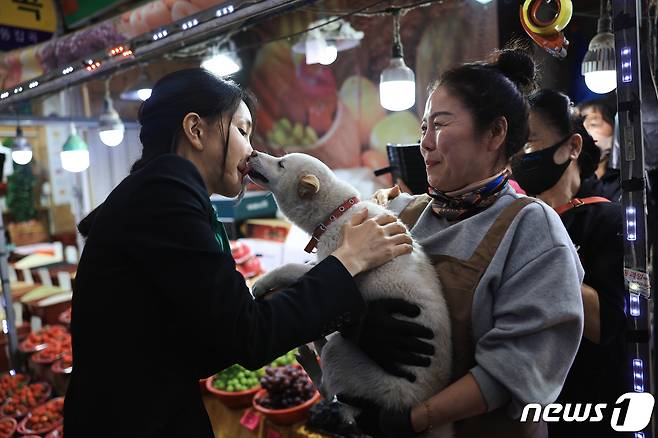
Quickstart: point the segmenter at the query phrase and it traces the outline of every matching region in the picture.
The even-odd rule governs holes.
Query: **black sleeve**
[[[625,290],[623,274],[623,220],[621,208],[616,204],[606,204],[594,210],[597,219],[590,222],[592,236],[591,243],[593,249],[588,261],[584,282],[596,290],[599,298],[601,329],[600,345],[606,345],[622,334],[626,327],[625,300]]]
[[[171,322],[178,325],[177,329],[185,332],[191,345],[188,349],[195,358],[200,375],[205,377],[234,363],[239,363],[248,368],[255,369],[297,346],[314,340],[338,328],[341,324],[359,316],[364,308],[364,303],[353,279],[337,258],[329,257],[322,261],[290,288],[276,294],[269,300],[254,300],[242,276],[236,270],[232,256],[221,253],[211,228],[209,217],[211,207],[207,197],[194,186],[182,180],[162,177],[148,183],[148,199],[134,199],[139,209],[148,212],[133,221],[130,227],[131,241],[137,242],[133,251],[136,262],[144,264],[147,278],[151,278],[159,300],[164,300],[179,319]]]

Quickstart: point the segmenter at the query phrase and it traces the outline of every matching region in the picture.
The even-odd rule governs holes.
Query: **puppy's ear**
[[[320,183],[318,179],[314,174],[308,174],[300,177],[298,187],[298,196],[303,199],[308,199],[313,197],[319,191],[320,187]]]

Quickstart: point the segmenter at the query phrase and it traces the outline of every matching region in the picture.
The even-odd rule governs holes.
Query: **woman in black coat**
[[[65,402],[65,429],[67,437],[213,437],[212,431],[201,397],[198,381],[236,363],[255,370],[289,350],[342,327],[343,322],[358,321],[365,306],[352,277],[411,250],[411,240],[394,218],[387,215],[367,220],[361,214],[344,227],[341,247],[289,288],[263,301],[254,301],[232,259],[227,236],[208,199],[211,192],[231,197],[238,195],[249,170],[248,159],[252,152],[250,137],[253,130],[249,96],[237,86],[198,68],[174,72],[158,82],[139,112],[143,153],[128,177],[117,186],[102,205],[81,223],[79,229],[87,238],[78,269],[72,309],[73,371]]]
[[[582,288],[585,321],[583,340],[557,402],[564,403],[607,403],[611,407],[620,395],[631,390],[629,383],[630,369],[625,347],[626,316],[623,271],[622,209],[620,204],[595,196],[593,190],[597,181],[594,172],[598,165],[600,152],[592,138],[583,127],[582,117],[578,115],[567,96],[552,90],[540,90],[529,97],[531,109],[529,119],[530,135],[525,154],[518,157],[513,163],[514,177],[523,189],[552,206],[559,214],[579,254],[585,273]],[[610,428],[610,420],[608,416],[601,422],[570,423],[566,422],[549,423],[550,438],[572,437],[577,435],[602,437],[619,435]]]

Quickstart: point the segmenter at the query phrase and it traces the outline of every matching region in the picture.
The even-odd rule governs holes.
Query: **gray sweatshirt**
[[[584,273],[577,253],[559,217],[553,209],[544,203],[531,203],[521,210],[511,225],[474,293],[472,311],[472,328],[476,346],[475,353],[476,365],[470,371],[478,384],[490,411],[506,405],[510,416],[518,418],[527,403],[549,404],[557,398],[579,347],[583,329],[583,308],[580,287]],[[452,223],[433,215],[428,205],[411,232],[429,255],[445,254],[464,260],[469,259],[489,228],[504,208],[521,196],[508,187],[497,201],[486,210],[464,220]],[[390,202],[389,209],[399,214],[413,198],[404,193]]]

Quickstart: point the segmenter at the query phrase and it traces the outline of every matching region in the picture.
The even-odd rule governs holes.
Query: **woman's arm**
[[[362,244],[350,240],[352,247],[347,253],[337,255],[347,260],[347,268],[335,257],[328,257],[313,268],[295,284],[267,300],[254,301],[230,254],[220,254],[210,223],[211,210],[207,199],[191,184],[185,184],[179,179],[163,177],[156,180],[146,189],[149,199],[138,200],[148,214],[137,218],[126,228],[134,247],[129,250],[157,292],[156,300],[160,309],[167,309],[170,314],[165,320],[173,327],[167,329],[177,337],[171,341],[184,345],[190,356],[190,362],[198,366],[201,378],[237,362],[249,368],[257,368],[295,347],[337,330],[358,316],[365,306],[349,269],[355,273],[368,268],[373,261],[356,263],[353,257]],[[355,233],[360,240],[364,235],[376,240],[370,231],[383,228],[370,222],[366,228]]]
[[[583,300],[584,318],[584,331],[583,336],[592,342],[597,344],[600,343],[601,337],[601,328],[600,309],[599,296],[597,291],[591,287],[583,283],[581,287]]]
[[[412,426],[415,432],[422,432],[428,429],[438,427],[444,424],[475,416],[487,412],[487,406],[483,396],[477,383],[470,372],[450,385],[424,403],[415,407],[411,411],[411,420]]]

